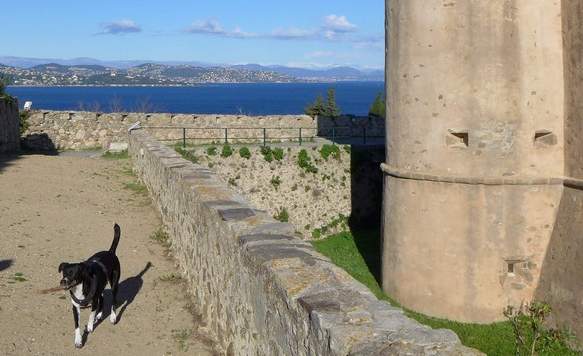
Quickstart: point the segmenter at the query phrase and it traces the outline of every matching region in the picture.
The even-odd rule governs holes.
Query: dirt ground
[[[172,259],[167,257],[164,247],[150,238],[160,225],[160,220],[149,199],[131,175],[129,160],[107,160],[103,158],[69,154],[58,156],[28,155],[17,157],[0,156],[0,355],[213,355],[212,342],[200,332],[199,325],[189,311],[189,300]],[[114,221],[121,225],[122,235],[117,252],[121,262],[121,272],[117,326],[110,324],[108,316],[109,286],[105,294],[104,319],[86,339],[84,348],[78,350],[74,346],[74,326],[70,300],[65,292],[42,295],[39,290],[57,286],[60,279],[57,269],[60,262],[78,262],[101,250],[107,250],[112,240]],[[80,324],[85,326],[90,312],[86,309],[81,312]]]

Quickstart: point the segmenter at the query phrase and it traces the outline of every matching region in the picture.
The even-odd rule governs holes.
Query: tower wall
[[[456,1],[432,0],[387,0],[387,113],[387,163],[382,167],[385,173],[383,265],[383,288],[406,307],[434,316],[474,322],[489,322],[501,319],[504,306],[532,300],[537,288],[543,263],[555,224],[563,190],[565,89],[563,58],[562,11],[560,2],[521,0]]]

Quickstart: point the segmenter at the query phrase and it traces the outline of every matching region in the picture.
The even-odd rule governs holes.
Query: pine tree
[[[385,101],[383,95],[383,93],[379,93],[376,97],[373,103],[370,108],[369,113],[370,116],[375,116],[385,118],[386,116],[386,110]]]
[[[318,95],[314,103],[311,104],[305,108],[305,113],[310,116],[313,117],[320,116],[324,115],[324,104],[322,95]]]
[[[336,118],[340,116],[341,115],[341,111],[339,107],[337,106],[335,98],[335,91],[333,88],[329,88],[327,94],[327,99],[326,106],[324,110],[323,116],[332,118]]]

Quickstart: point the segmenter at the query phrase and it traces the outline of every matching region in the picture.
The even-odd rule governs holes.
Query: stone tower
[[[559,322],[572,323],[573,315],[583,316],[583,262],[577,255],[583,253],[583,198],[581,191],[583,174],[583,86],[581,64],[583,57],[583,2],[575,0],[552,1],[534,0],[387,0],[387,162],[382,166],[385,176],[383,239],[383,289],[406,307],[433,316],[472,322],[490,322],[503,319],[502,310],[508,306],[543,298],[554,306]],[[579,274],[579,279],[563,276],[566,271]]]

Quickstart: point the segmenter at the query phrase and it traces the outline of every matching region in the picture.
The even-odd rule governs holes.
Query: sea
[[[384,82],[338,82],[334,83],[264,83],[242,84],[205,84],[187,87],[10,87],[6,88],[8,93],[17,97],[21,106],[27,101],[32,101],[34,109],[57,110],[80,110],[106,112],[154,112],[177,113],[260,115],[301,114],[306,106],[315,100],[318,95],[322,95],[325,100],[328,88],[335,89],[336,101],[343,114],[366,115],[376,95],[384,91]]]

